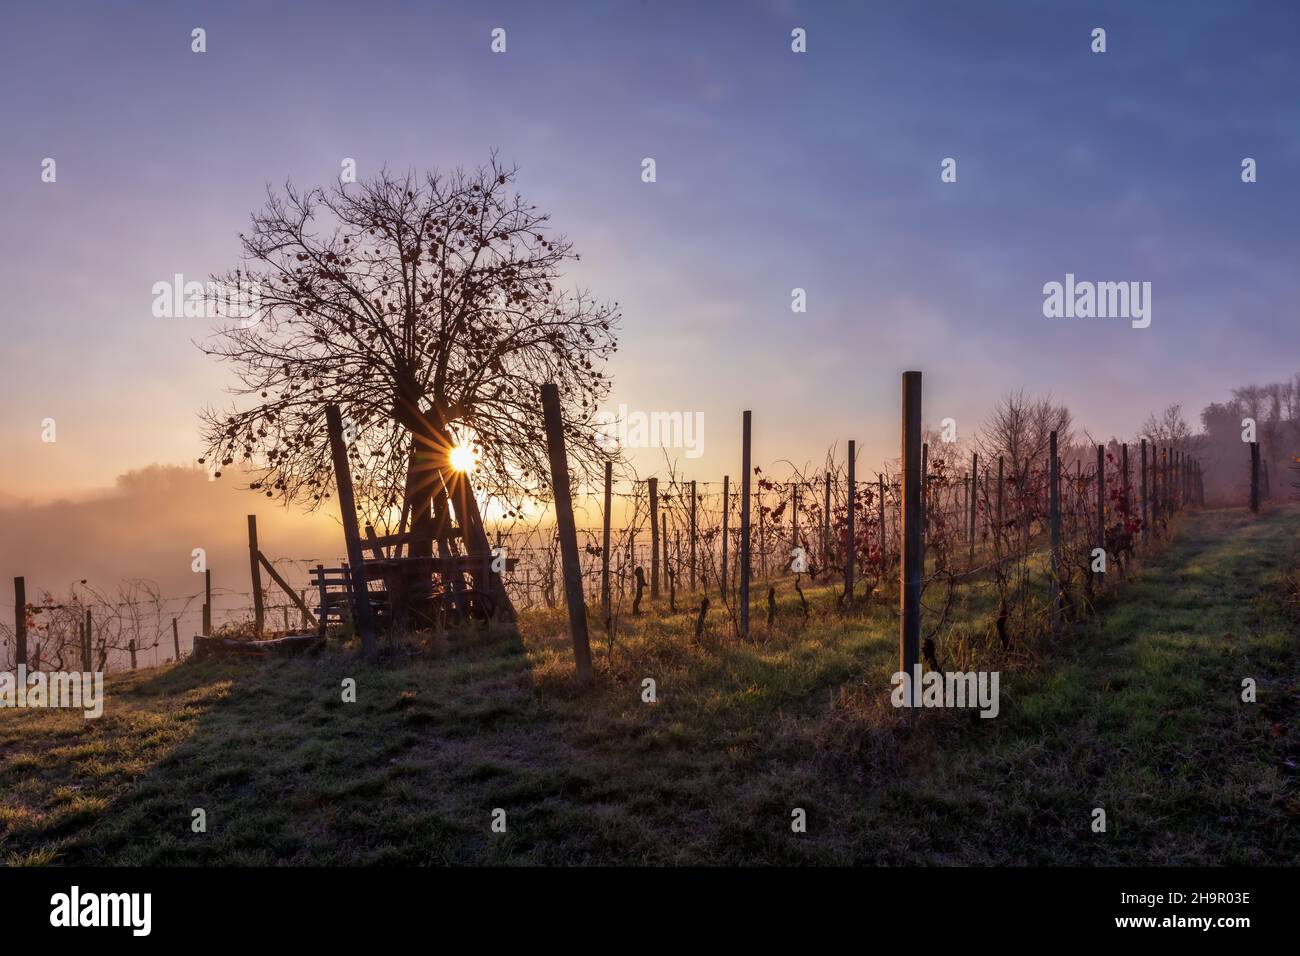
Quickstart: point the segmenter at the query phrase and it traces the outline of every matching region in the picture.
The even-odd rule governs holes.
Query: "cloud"
[[[63,499],[41,503],[25,502],[12,495],[0,493],[0,577],[7,585],[16,575],[25,577],[28,601],[38,601],[44,592],[65,597],[73,584],[85,580],[88,586],[112,595],[121,583],[141,578],[156,583],[174,613],[187,608],[187,623],[196,624],[204,576],[191,570],[193,548],[203,548],[220,598],[213,601],[219,611],[249,608],[251,587],[246,515],[257,514],[260,548],[294,585],[305,584],[306,567],[317,562],[336,567],[344,548],[338,522],[323,514],[305,515],[238,488],[225,479],[211,483],[202,469],[154,465],[120,475],[114,488],[76,500]],[[12,604],[11,591],[0,598],[0,604]],[[275,591],[272,603],[283,604],[285,599]]]

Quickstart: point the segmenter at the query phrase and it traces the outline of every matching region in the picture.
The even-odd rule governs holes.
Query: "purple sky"
[[[522,168],[518,184],[583,253],[572,280],[624,306],[612,405],[705,413],[705,455],[684,469],[701,480],[739,471],[740,410],[754,409],[756,462],[820,460],[829,444],[857,438],[866,468],[897,453],[899,372],[916,367],[926,372],[925,419],[972,427],[1006,390],[1053,391],[1096,436],[1131,436],[1150,410],[1179,401],[1194,415],[1236,385],[1282,379],[1298,371],[1296,228],[1300,151],[1300,15],[1287,3],[578,3],[96,3],[27,4],[5,12],[0,40],[0,267],[4,290],[4,346],[0,350],[0,491],[33,496],[109,485],[118,473],[153,462],[189,463],[198,455],[196,410],[221,399],[229,375],[190,344],[208,329],[202,320],[153,318],[151,285],[179,273],[196,280],[236,264],[237,238],[270,183],[327,184],[351,156],[360,171],[476,165],[494,148]],[[1070,272],[1085,280],[1152,282],[1153,322],[1142,331],[1121,320],[1044,319],[1042,285]],[[1242,184],[1239,165],[1247,155],[1259,161],[1259,182]],[[791,288],[807,289],[808,313],[790,313]],[[1107,53],[1089,52],[1092,27],[1107,29]],[[942,158],[957,158],[958,182],[940,183]],[[489,51],[492,28],[507,29],[508,53]],[[792,28],[807,29],[808,53],[790,52]],[[190,52],[192,28],[207,30],[207,53]],[[57,160],[57,183],[41,183],[42,158]],[[656,158],[658,182],[641,182],[642,158]],[[41,442],[41,421],[56,419],[58,442]]]

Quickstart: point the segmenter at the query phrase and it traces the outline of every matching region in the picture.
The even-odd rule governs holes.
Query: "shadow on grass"
[[[395,651],[383,662],[369,666],[350,651],[332,647],[316,656],[281,660],[210,660],[112,679],[105,722],[87,724],[77,736],[86,752],[57,754],[72,779],[96,761],[96,778],[79,784],[96,795],[86,814],[42,813],[38,825],[7,834],[2,850],[44,862],[42,848],[57,845],[56,863],[177,865],[502,862],[529,853],[529,817],[548,801],[590,786],[563,753],[522,641],[514,629],[494,629],[455,639],[451,650]],[[505,834],[491,832],[492,810],[507,809]],[[553,697],[567,692],[566,681],[557,675],[544,682]],[[355,702],[344,702],[347,682],[355,681]],[[207,832],[193,832],[201,817]]]

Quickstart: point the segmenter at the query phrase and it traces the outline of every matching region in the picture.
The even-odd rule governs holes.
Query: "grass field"
[[[369,667],[342,646],[299,661],[187,663],[110,678],[103,719],[56,711],[0,710],[0,859],[9,864],[559,864],[1295,864],[1300,857],[1300,670],[1298,666],[1300,509],[1280,507],[1257,519],[1242,510],[1209,511],[1180,518],[1173,542],[1151,554],[1093,620],[1003,666],[1000,716],[987,721],[970,712],[924,711],[910,723],[887,703],[897,652],[896,600],[875,601],[865,613],[840,616],[829,589],[806,589],[814,611],[806,623],[788,594],[770,636],[757,610],[756,645],[727,640],[720,619],[696,645],[691,613],[655,615],[625,624],[612,659],[599,647],[596,687],[581,693],[570,684],[571,657],[561,613],[528,615],[519,635],[492,631],[411,648]],[[960,608],[956,634],[978,635],[987,618],[975,593]],[[1241,702],[1243,677],[1258,681],[1258,703]],[[190,832],[193,808],[206,811],[207,833]],[[342,703],[341,681],[357,681],[357,703]],[[489,829],[494,807],[506,810],[506,833]],[[791,830],[793,808],[807,811],[807,833]],[[641,701],[645,677],[656,680],[658,702]],[[1093,808],[1106,809],[1107,831],[1092,832]]]

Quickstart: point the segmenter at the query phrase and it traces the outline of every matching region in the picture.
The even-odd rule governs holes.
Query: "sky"
[[[84,494],[148,464],[192,464],[199,454],[197,411],[222,399],[230,374],[193,345],[210,330],[205,320],[154,318],[152,285],[180,273],[197,280],[238,263],[238,235],[272,184],[327,185],[351,157],[359,172],[477,166],[494,150],[520,168],[517,186],[582,253],[569,280],[621,305],[623,320],[610,406],[704,414],[704,456],[680,462],[686,478],[738,473],[741,410],[754,410],[754,461],[820,462],[828,446],[855,438],[867,463],[897,456],[900,372],[923,370],[927,423],[953,416],[963,432],[1012,388],[1056,395],[1094,435],[1131,437],[1150,412],[1178,401],[1191,417],[1237,385],[1286,379],[1298,371],[1296,232],[1300,162],[1300,9],[1291,3],[679,2],[521,3],[152,3],[99,0],[10,5],[0,22],[0,246],[4,342],[0,354],[0,500]],[[1123,319],[1046,319],[1042,287],[1070,273],[1082,280],[1151,282],[1152,324],[1139,330]],[[1257,160],[1258,182],[1241,182],[1242,158]],[[940,182],[943,159],[956,159],[957,182]],[[806,30],[807,53],[791,51],[792,29]],[[1106,29],[1106,53],[1091,52],[1093,28]],[[492,29],[506,30],[506,53],[491,52]],[[791,312],[793,288],[806,290],[807,312]],[[193,28],[206,30],[206,53],[191,52]],[[646,475],[663,456],[650,450],[636,462]],[[56,159],[57,181],[41,182],[44,158]],[[644,158],[656,160],[656,182],[641,181]],[[41,441],[44,419],[55,419],[57,441]]]

